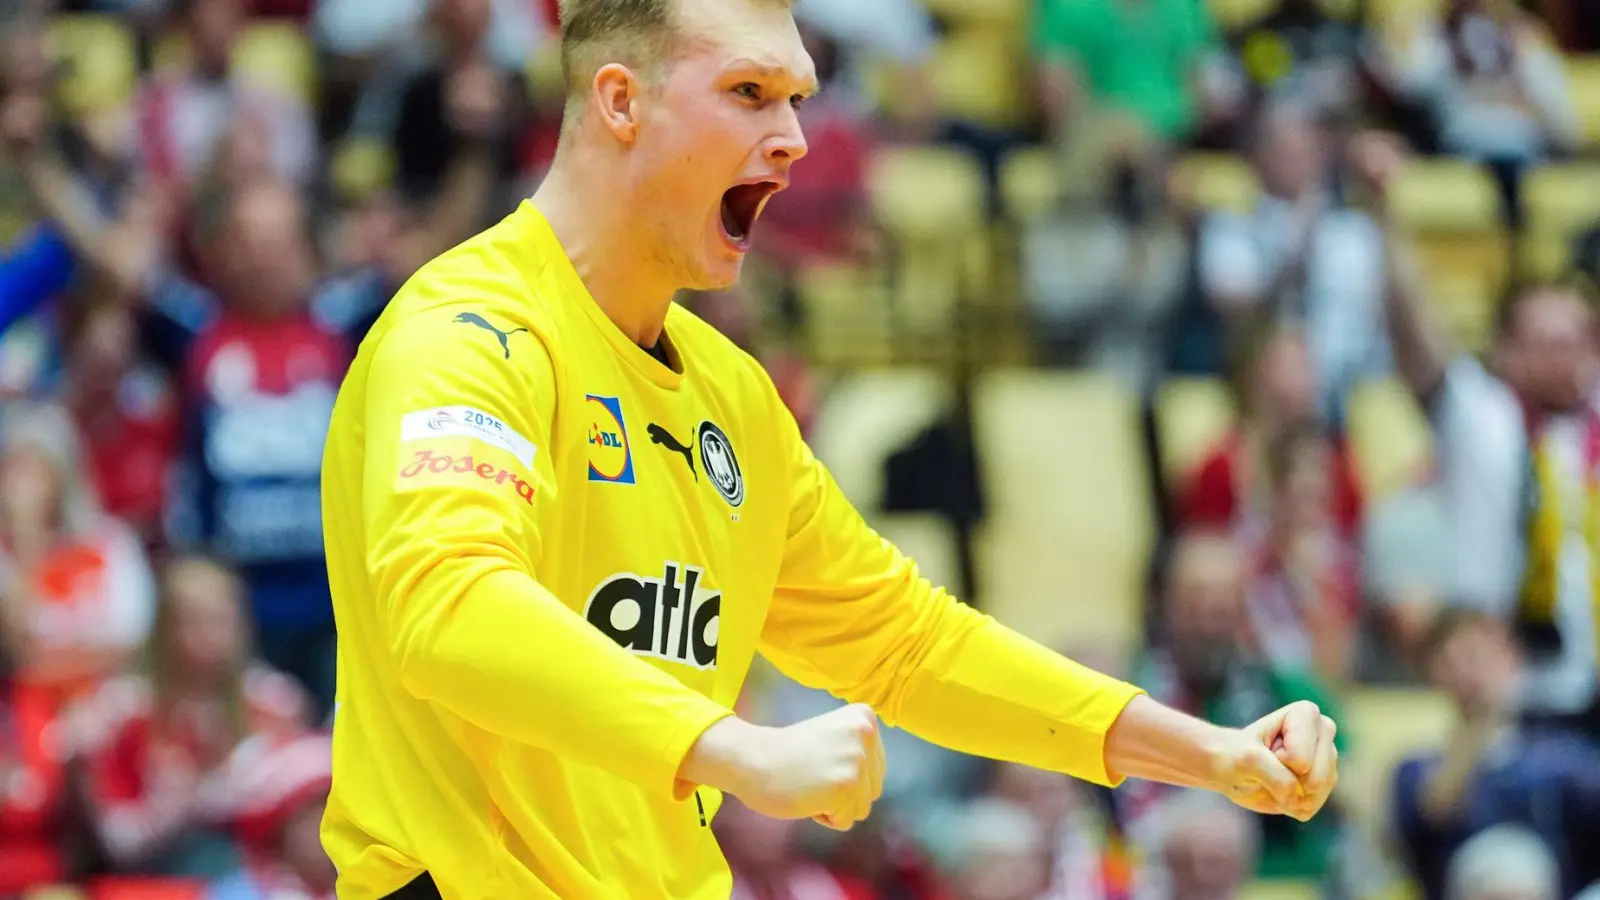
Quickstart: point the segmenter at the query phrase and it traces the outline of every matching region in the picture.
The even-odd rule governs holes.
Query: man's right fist
[[[785,728],[758,727],[731,717],[714,724],[701,737],[685,761],[682,774],[686,779],[712,785],[733,794],[751,809],[769,817],[786,819],[809,818],[841,831],[866,818],[881,792],[885,765],[878,720],[870,708],[855,703]]]

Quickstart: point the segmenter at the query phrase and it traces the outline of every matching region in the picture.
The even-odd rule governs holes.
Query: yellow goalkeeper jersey
[[[338,397],[324,459],[323,518],[339,640],[333,787],[322,830],[345,900],[381,898],[428,871],[447,900],[515,898],[726,900],[732,881],[709,826],[721,802],[717,791],[678,779],[681,762],[699,735],[733,706],[757,651],[798,681],[874,707],[883,719],[958,750],[1033,764],[1105,783],[1104,735],[1137,689],[1075,665],[1013,633],[926,582],[908,559],[869,529],[808,450],[762,367],[707,325],[674,306],[661,339],[670,366],[626,339],[593,302],[540,212],[528,201],[504,221],[426,265],[399,293],[366,339]]]

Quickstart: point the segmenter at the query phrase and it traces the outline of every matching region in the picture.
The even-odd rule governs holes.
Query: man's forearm
[[[1144,696],[1138,696],[1131,701],[1108,733],[1105,744],[1106,769],[1116,778],[1135,777],[1179,786],[1211,789],[1217,787],[1218,756],[1230,731],[1172,709]]]

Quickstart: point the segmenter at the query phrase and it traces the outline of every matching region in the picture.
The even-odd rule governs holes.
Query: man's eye
[[[734,90],[737,94],[748,99],[757,100],[760,98],[760,89],[758,85],[748,82],[737,84]]]

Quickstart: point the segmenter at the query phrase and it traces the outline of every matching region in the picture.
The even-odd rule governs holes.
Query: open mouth
[[[721,201],[720,218],[724,234],[741,250],[749,248],[751,231],[767,199],[782,186],[769,180],[747,184],[737,185],[725,192]]]

